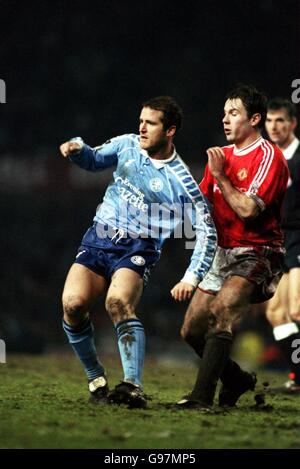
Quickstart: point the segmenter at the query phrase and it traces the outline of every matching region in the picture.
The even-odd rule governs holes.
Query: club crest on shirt
[[[153,178],[149,180],[150,189],[154,192],[158,192],[162,191],[163,187],[163,181],[161,179],[157,178]]]
[[[132,256],[130,259],[133,264],[140,266],[145,265],[145,260],[142,256],[136,255],[137,256]]]
[[[242,181],[247,178],[248,174],[248,172],[246,168],[242,168],[237,172],[237,176],[240,181]]]
[[[204,214],[204,222],[209,225],[213,224],[213,220],[210,214],[206,214],[205,216]]]

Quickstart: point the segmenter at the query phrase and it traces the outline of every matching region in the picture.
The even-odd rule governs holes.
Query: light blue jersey
[[[69,159],[82,168],[91,171],[100,171],[113,166],[117,167],[113,174],[113,180],[108,187],[103,199],[103,203],[98,206],[94,221],[116,229],[123,236],[138,237],[151,239],[157,250],[161,249],[163,242],[175,232],[175,236],[180,237],[188,217],[196,235],[196,242],[189,266],[182,280],[197,286],[209,269],[214,256],[217,242],[216,231],[205,199],[187,167],[174,149],[173,155],[167,160],[155,160],[150,158],[146,151],[140,148],[140,136],[133,134],[127,134],[111,139],[99,147],[91,148],[79,138],[71,139],[82,144],[82,148]]]

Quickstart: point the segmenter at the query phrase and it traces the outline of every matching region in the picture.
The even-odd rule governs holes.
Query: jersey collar
[[[173,146],[173,152],[171,156],[172,157],[162,160],[151,158],[146,150],[142,149],[140,149],[141,154],[153,164],[157,169],[161,169],[162,168],[167,164],[174,160],[175,159],[177,154],[175,146]]]
[[[240,149],[237,149],[234,145],[233,154],[237,156],[242,156],[247,154],[251,152],[256,148],[260,146],[263,140],[263,139],[261,136],[249,145]]]

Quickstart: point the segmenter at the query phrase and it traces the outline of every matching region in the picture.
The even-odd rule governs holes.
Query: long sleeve
[[[206,202],[204,197],[199,190],[198,201],[191,206],[190,215],[192,226],[196,233],[196,243],[192,254],[190,263],[186,271],[182,281],[192,284],[196,287],[202,280],[208,271],[212,263],[215,253],[217,245],[217,235],[215,227]]]
[[[104,143],[103,145],[93,148],[86,144],[78,137],[71,140],[77,142],[81,144],[81,149],[69,158],[72,162],[76,164],[81,168],[90,171],[100,171],[113,166],[117,165],[118,157],[118,153],[117,138],[112,139]]]
[[[212,263],[215,253],[217,245],[217,234],[214,223],[209,210],[207,202],[198,185],[185,165],[179,158],[170,164],[170,169],[176,178],[177,183],[184,192],[184,212],[189,218],[193,228],[196,233],[196,242],[189,266],[182,280],[195,286],[204,278]]]

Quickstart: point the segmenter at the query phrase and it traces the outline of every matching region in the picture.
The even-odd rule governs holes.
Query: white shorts
[[[252,283],[256,284],[256,288],[253,295],[252,303],[257,303],[265,301],[273,296],[282,274],[283,264],[283,249],[276,250],[266,247],[237,247],[229,249],[218,247],[215,256],[212,266],[206,275],[203,281],[199,283],[198,288],[210,294],[217,294],[222,287],[226,279],[232,276],[239,276],[244,277]]]

